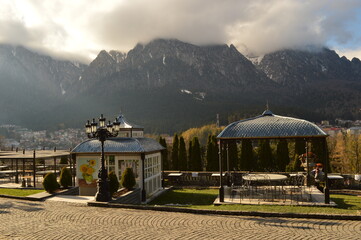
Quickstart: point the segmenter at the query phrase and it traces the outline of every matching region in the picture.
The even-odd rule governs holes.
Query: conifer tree
[[[119,188],[120,183],[119,182],[117,177],[114,171],[110,171],[108,175],[109,183],[109,188],[110,196],[114,196],[112,195],[117,192]]]
[[[294,154],[299,156],[305,153],[306,141],[303,139],[296,139],[295,142],[295,149]]]
[[[72,176],[70,171],[67,167],[63,167],[61,170],[60,177],[60,182],[61,186],[63,186],[64,188],[68,188],[67,187],[72,185]]]
[[[207,160],[206,169],[208,171],[216,171],[219,169],[218,152],[218,147],[216,141],[216,139],[214,135],[209,135],[208,138],[206,153],[206,162]]]
[[[50,193],[54,193],[58,188],[59,190],[60,185],[58,184],[56,175],[53,173],[49,173],[47,174],[46,174],[43,180],[43,186],[46,191]]]
[[[178,136],[176,133],[173,138],[172,153],[172,169],[175,170],[179,170],[179,163],[178,159],[179,153],[179,141]]]
[[[324,165],[327,159],[327,164],[328,168],[327,171],[330,172],[331,168],[330,169],[330,164],[328,156],[328,148],[326,140],[323,138],[316,138],[311,140],[311,150],[317,157],[318,161],[322,163]],[[326,152],[325,150],[326,148]]]
[[[299,160],[300,156],[296,154],[293,161],[287,166],[286,171],[289,172],[293,172],[302,171],[304,170],[302,166],[301,165],[301,161]]]
[[[239,168],[238,163],[239,165],[238,150],[236,141],[230,141],[226,144],[228,144],[228,150],[229,166],[229,170],[231,171]]]
[[[185,142],[183,137],[181,136],[179,139],[179,149],[178,156],[179,166],[179,170],[184,171],[188,170],[187,169],[187,156]]]
[[[256,170],[256,167],[253,160],[254,160],[254,157],[252,143],[250,139],[243,139],[241,145],[240,165],[240,170],[247,171]]]
[[[123,174],[122,175],[120,183],[123,187],[129,190],[130,190],[135,186],[136,182],[134,174],[132,168],[126,168]]]
[[[190,140],[188,146],[188,156],[187,169],[191,170],[192,168],[192,140]]]
[[[278,141],[277,145],[276,156],[277,154],[275,161],[276,159],[276,164],[275,164],[278,169],[278,171],[284,171],[286,170],[286,166],[290,163],[288,145],[287,140],[283,139],[282,139]]]
[[[160,137],[159,139],[159,143],[166,149],[162,151],[162,158],[163,166],[164,170],[170,170],[168,156],[168,151],[166,142],[165,138]]]
[[[191,157],[192,157],[190,162],[191,164],[191,169],[189,170],[196,171],[202,171],[202,164],[201,151],[199,141],[197,137],[194,137],[192,141],[192,148],[191,153],[192,151]]]
[[[259,142],[258,161],[258,167],[260,171],[270,171],[274,170],[273,158],[269,140],[268,139],[266,140],[260,140]]]
[[[296,139],[295,142],[294,151],[294,155],[292,160],[287,169],[288,171],[293,172],[297,171],[301,171],[304,169],[300,166],[301,164],[301,163],[299,159],[300,156],[306,152],[306,143],[305,139]]]

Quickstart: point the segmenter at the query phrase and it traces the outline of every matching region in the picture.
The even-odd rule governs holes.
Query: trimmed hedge
[[[49,173],[45,175],[43,182],[43,186],[46,191],[50,193],[54,193],[60,187],[57,181],[56,175],[53,173]]]
[[[60,174],[60,185],[64,187],[65,188],[66,188],[72,185],[72,178],[70,170],[66,167],[63,167]]]
[[[111,171],[111,173],[110,171],[108,175],[109,181],[109,191],[111,196],[116,192],[118,191],[119,187],[119,182],[117,177],[115,173],[113,172],[115,171]]]
[[[123,174],[120,182],[123,187],[129,190],[130,190],[134,187],[136,183],[134,174],[132,168],[126,168],[126,169]]]

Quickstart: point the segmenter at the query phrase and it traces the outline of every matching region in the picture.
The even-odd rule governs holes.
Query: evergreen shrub
[[[68,164],[68,158],[65,156],[61,157],[59,164],[60,163],[61,164],[65,164],[63,165]]]
[[[110,171],[108,175],[109,181],[109,187],[110,195],[113,196],[113,194],[117,192],[119,188],[119,182],[117,177],[115,173],[113,172],[115,171],[111,171],[111,173]]]
[[[72,178],[70,170],[66,167],[64,167],[61,169],[60,178],[60,185],[64,187],[65,188],[66,188],[72,185]]]
[[[136,183],[134,174],[132,168],[126,168],[126,169],[123,174],[120,182],[123,187],[129,190],[130,190],[134,187]]]
[[[50,193],[52,193],[56,191],[60,187],[57,181],[56,175],[53,173],[49,173],[45,175],[43,182],[43,186],[46,191]]]

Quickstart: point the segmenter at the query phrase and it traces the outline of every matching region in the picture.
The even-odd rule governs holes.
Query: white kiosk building
[[[121,113],[117,120],[121,123],[118,137],[107,139],[104,143],[105,162],[108,172],[114,171],[119,181],[126,168],[132,168],[136,179],[136,188],[141,188],[141,201],[144,202],[151,196],[157,192],[162,188],[161,180],[162,166],[161,151],[165,149],[156,140],[148,138],[144,138],[144,127],[130,124]],[[100,167],[101,144],[99,140],[91,139],[83,142],[76,146],[72,151],[73,156],[75,157],[76,163],[77,174],[76,174],[79,187],[79,195],[84,195],[91,196],[96,194],[97,188],[98,171]]]

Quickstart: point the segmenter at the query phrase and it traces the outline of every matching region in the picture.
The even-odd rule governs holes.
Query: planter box
[[[117,203],[126,204],[141,204],[141,190],[140,188],[136,188],[131,191],[129,191],[122,195],[116,199],[109,202]]]

